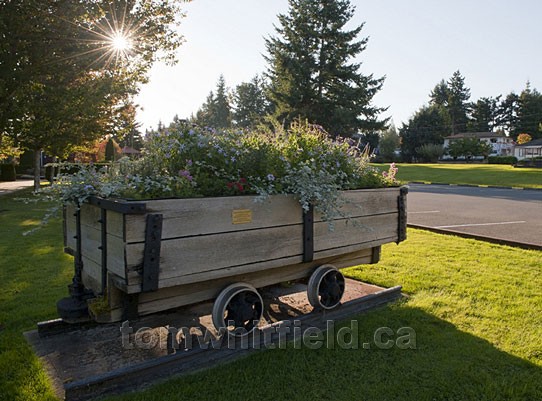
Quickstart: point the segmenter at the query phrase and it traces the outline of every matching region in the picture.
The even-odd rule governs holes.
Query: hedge
[[[514,156],[489,156],[488,159],[488,164],[503,164],[512,165],[517,163],[518,159]]]

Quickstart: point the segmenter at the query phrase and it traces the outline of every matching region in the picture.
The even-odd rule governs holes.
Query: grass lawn
[[[471,164],[397,164],[399,169],[397,175],[398,179],[408,182],[414,181],[419,182],[484,185],[532,188],[542,188],[542,169],[526,168],[517,168],[507,165]],[[374,165],[383,170],[387,170],[390,164],[376,164]]]
[[[388,327],[394,332],[403,327],[411,327],[416,332],[416,349],[327,349],[311,350],[306,348],[262,351],[235,362],[157,385],[141,393],[112,397],[110,401],[130,400],[239,399],[274,400],[278,399],[401,400],[541,400],[542,394],[542,252],[523,250],[409,229],[409,239],[400,245],[385,245],[380,264],[347,269],[348,276],[386,286],[402,284],[408,299],[357,317],[360,343],[372,341],[376,328]],[[0,400],[53,400],[49,383],[39,363],[22,336],[22,332],[34,328],[36,322],[55,317],[55,302],[66,294],[66,286],[71,279],[72,259],[62,253],[62,234],[57,220],[31,237],[22,237],[21,232],[37,223],[40,210],[0,196],[0,373]]]

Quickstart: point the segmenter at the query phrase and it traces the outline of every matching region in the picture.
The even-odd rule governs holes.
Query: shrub
[[[69,175],[61,174],[55,183],[44,191],[44,195],[52,197],[62,202],[81,203],[91,196],[143,199],[175,197],[179,198],[255,194],[262,198],[275,194],[294,194],[306,211],[312,203],[327,221],[340,214],[340,190],[382,187],[397,185],[394,165],[384,175],[369,164],[368,151],[361,152],[347,139],[332,139],[318,127],[307,123],[295,122],[287,130],[276,126],[275,131],[231,132],[218,132],[208,129],[200,129],[187,125],[175,125],[166,130],[150,134],[146,141],[142,158],[135,160],[125,158],[107,167],[81,166],[77,173]]]
[[[416,149],[418,156],[422,162],[434,163],[438,161],[440,157],[444,154],[444,150],[442,145],[438,144],[424,144]]]
[[[4,164],[0,164],[0,181],[15,181],[16,179],[16,169],[14,164],[10,163],[6,163]]]
[[[518,159],[514,156],[489,156],[488,159],[488,164],[499,164],[512,165],[517,163]]]

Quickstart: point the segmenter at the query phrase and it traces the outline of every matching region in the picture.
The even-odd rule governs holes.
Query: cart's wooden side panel
[[[83,265],[82,277],[84,286],[96,292],[100,292],[102,287],[102,235],[101,210],[95,206],[84,204],[80,208],[81,218],[81,249]],[[107,232],[106,236],[107,244],[107,270],[122,278],[126,277],[126,249],[124,239],[124,216],[120,213],[107,211]],[[77,248],[75,207],[67,204],[65,212],[65,221],[64,225],[65,233],[65,246],[73,254]]]
[[[303,214],[298,202],[292,196],[276,195],[262,202],[256,202],[253,196],[211,198],[155,200],[145,202],[149,213],[158,213],[163,215],[162,239],[166,239],[222,233],[303,224]],[[345,216],[358,217],[397,212],[398,188],[375,189],[347,191],[342,194],[345,201],[341,211]],[[143,242],[145,238],[145,226],[146,220],[144,215],[126,215],[126,243],[132,243]],[[250,221],[246,220],[240,224],[234,224],[234,211],[250,211]],[[315,217],[316,222],[323,221],[317,213]]]
[[[198,288],[198,283],[216,281],[221,283],[238,276],[253,275],[261,282],[270,284],[303,276],[308,272],[295,266],[317,266],[327,260],[358,252],[370,252],[371,248],[398,240],[399,203],[400,189],[396,188],[349,191],[344,193],[345,203],[342,212],[351,218],[333,221],[333,229],[316,214],[314,221],[314,263],[307,265],[303,263],[303,211],[294,197],[280,195],[262,203],[254,202],[255,197],[237,197],[159,200],[145,201],[147,213],[162,214],[163,220],[158,278],[159,298],[163,298],[163,292],[170,287],[184,290],[189,287]],[[107,271],[116,277],[115,284],[128,294],[140,293],[145,244],[146,215],[127,215],[107,210]],[[102,234],[101,211],[99,207],[85,204],[81,209],[82,253],[83,257],[83,281],[86,286],[97,291],[101,287],[102,273]],[[65,246],[76,249],[74,208],[67,207]],[[143,300],[151,297],[151,293],[140,294]],[[209,294],[210,289],[201,289],[201,293]]]
[[[155,292],[143,293],[139,294],[138,303],[138,314],[144,315],[215,298],[222,289],[233,282],[248,282],[258,288],[282,282],[308,277],[314,269],[323,264],[329,263],[339,268],[348,267],[372,262],[373,252],[371,248],[366,248],[360,251],[345,254],[307,263],[296,263],[262,271],[240,273],[217,279],[211,279],[191,284],[185,284],[161,289]],[[119,316],[121,312],[113,310],[111,316]]]
[[[64,247],[69,249],[72,253],[76,248],[76,227],[75,208],[71,205],[64,205],[64,223],[63,227],[64,231]]]
[[[146,207],[154,213],[162,213],[164,217],[158,287],[163,288],[213,279],[219,279],[233,275],[267,270],[303,261],[303,221],[301,208],[294,198],[281,196],[266,204],[253,203],[253,198],[212,198],[193,200],[149,201]],[[374,190],[352,191],[344,193],[348,201],[345,206],[345,212],[354,217],[334,221],[332,230],[329,223],[317,218],[314,228],[314,259],[318,260],[381,245],[398,240],[398,188]],[[129,293],[140,293],[144,246],[143,242],[126,242],[127,283],[125,290]],[[129,216],[126,223],[126,238],[136,239],[143,235],[145,226],[141,217]],[[252,210],[252,220],[244,224],[234,224],[232,217],[233,210]],[[185,212],[188,223],[176,228],[181,224]],[[242,199],[241,203],[231,203],[232,199]],[[197,222],[197,215],[206,223]],[[184,235],[172,238],[173,233]],[[193,207],[199,211],[194,215]],[[184,204],[189,201],[190,207]]]
[[[301,263],[303,250],[303,228],[300,224],[292,226],[276,227],[250,231],[215,234],[203,236],[161,240],[160,280],[227,268],[294,257]],[[383,239],[396,239],[397,233],[397,213],[365,217],[335,222],[335,229],[331,232],[326,222],[316,223],[314,231],[315,256],[317,259],[321,252],[332,250],[338,254],[342,253],[341,249],[353,245],[362,245]],[[127,244],[127,266],[130,271],[139,270],[143,260],[144,244]]]

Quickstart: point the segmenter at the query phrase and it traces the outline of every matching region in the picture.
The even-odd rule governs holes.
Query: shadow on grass
[[[199,373],[171,380],[140,393],[114,397],[109,400],[125,400],[240,399],[273,400],[277,399],[300,400],[312,399],[361,400],[542,400],[542,369],[534,364],[500,350],[487,341],[459,330],[454,326],[419,309],[409,307],[407,303],[398,303],[357,317],[359,349],[321,348],[313,351],[309,348],[260,351],[247,358]],[[374,337],[379,327],[389,327],[395,334],[400,327],[411,327],[416,333],[416,349],[380,349],[375,346]],[[352,323],[347,321],[337,326],[335,332],[342,327],[351,327]],[[363,349],[363,343],[370,343],[370,349]],[[389,335],[386,339],[395,340],[397,335]]]

